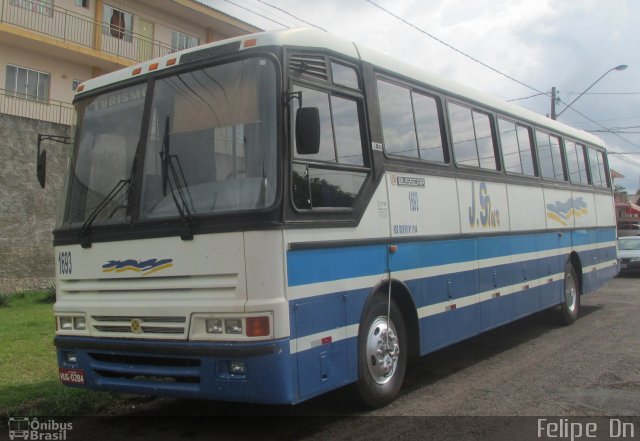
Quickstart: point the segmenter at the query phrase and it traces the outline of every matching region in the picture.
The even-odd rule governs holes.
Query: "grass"
[[[111,406],[115,406],[127,400],[127,396],[117,396],[107,393],[65,387],[59,382],[56,353],[53,343],[55,328],[53,312],[48,292],[33,292],[11,297],[6,307],[0,308],[0,421],[10,416],[66,416],[95,414]]]

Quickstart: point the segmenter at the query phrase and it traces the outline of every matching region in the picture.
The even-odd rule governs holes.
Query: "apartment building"
[[[70,125],[73,112],[70,105],[76,87],[84,80],[178,50],[222,39],[260,31],[255,27],[194,0],[0,0],[0,112]]]
[[[47,150],[47,186],[41,190],[35,175],[36,143],[39,134],[67,136],[75,115],[71,103],[76,87],[84,80],[178,50],[213,41],[259,31],[259,29],[194,0],[0,0],[0,157],[4,158],[0,172],[0,293],[43,288],[49,285],[54,275],[54,263],[51,245],[51,236],[70,147],[48,141],[44,146]]]

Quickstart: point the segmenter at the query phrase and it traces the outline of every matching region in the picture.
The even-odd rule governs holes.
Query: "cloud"
[[[640,92],[640,52],[638,48],[638,19],[640,15],[640,2],[636,0],[474,0],[373,0],[419,27],[478,59],[539,90],[547,92],[556,86],[563,102],[568,103],[606,71],[620,64],[627,64],[631,67],[623,72],[612,71],[589,92]],[[417,65],[424,69],[444,76],[505,100],[528,96],[536,93],[478,64],[387,14],[364,0],[325,0],[316,2],[297,0],[265,0],[305,20],[321,26],[332,33]],[[583,96],[574,104],[575,109],[606,127],[640,126],[640,95],[588,95]],[[215,7],[266,29],[274,29],[280,26],[235,7],[223,0],[205,0]],[[640,151],[640,134],[623,134],[629,142],[610,134],[598,133],[613,151]],[[640,167],[611,157],[611,166],[627,176],[620,183],[633,191],[639,186]],[[256,0],[234,0],[242,5],[290,25],[297,21]],[[559,120],[587,130],[600,130],[599,126],[569,109]],[[547,95],[516,102],[522,106],[542,114],[550,113],[550,99]],[[559,104],[558,111],[564,109],[564,104]],[[640,154],[636,158],[640,165]]]

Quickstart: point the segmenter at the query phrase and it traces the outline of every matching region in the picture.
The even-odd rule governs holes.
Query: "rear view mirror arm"
[[[71,138],[67,136],[54,135],[44,134],[38,134],[37,145],[37,156],[36,160],[37,168],[37,177],[41,187],[44,188],[45,186],[46,170],[46,150],[41,150],[41,143],[46,140],[51,141],[57,142],[68,145],[71,144]]]

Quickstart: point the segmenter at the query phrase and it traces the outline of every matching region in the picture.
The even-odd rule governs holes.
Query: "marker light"
[[[270,335],[270,322],[268,316],[261,316],[257,317],[246,317],[246,335],[249,337],[253,337],[266,336]]]
[[[158,68],[159,64],[158,63],[154,63],[150,65],[148,69],[150,71],[156,70]]]
[[[84,84],[79,85],[76,89],[76,92],[81,92],[83,91],[85,87]]]
[[[244,48],[247,48],[256,46],[257,42],[257,39],[253,38],[254,39],[248,39],[244,41]]]
[[[176,64],[177,60],[177,58],[172,58],[168,60],[167,59],[166,66],[172,66]]]
[[[134,69],[133,68],[132,75],[137,75],[141,73],[142,69],[142,67],[138,67]]]

